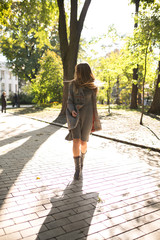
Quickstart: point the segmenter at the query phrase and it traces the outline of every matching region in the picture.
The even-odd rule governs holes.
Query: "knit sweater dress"
[[[85,103],[83,107],[79,109],[79,120],[77,125],[76,128],[75,128],[71,130],[72,138],[75,139],[80,139],[83,141],[87,141],[89,140],[89,136],[91,132],[93,121],[93,100],[92,93],[93,95],[93,90],[87,88],[83,88],[84,97],[84,101]]]
[[[70,141],[74,139],[80,139],[83,141],[88,141],[90,133],[92,132],[101,130],[101,124],[98,116],[96,100],[96,95],[95,91],[86,87],[81,87],[77,89],[76,89],[74,80],[72,81],[69,87],[69,93],[67,102],[66,117],[68,125],[68,128],[69,132],[65,138],[66,140]],[[77,112],[77,116],[75,117],[72,116],[72,112],[73,110]]]

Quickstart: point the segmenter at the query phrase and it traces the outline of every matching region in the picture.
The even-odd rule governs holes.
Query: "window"
[[[17,93],[18,89],[18,87],[16,83],[15,85],[15,93]]]
[[[5,76],[4,72],[5,74],[4,70],[1,70],[1,77],[3,80]]]
[[[12,89],[12,85],[10,83],[9,85],[9,93],[11,93]]]
[[[9,79],[12,79],[12,72],[9,72]]]
[[[1,90],[4,91],[5,91],[5,84],[3,83],[1,83]]]

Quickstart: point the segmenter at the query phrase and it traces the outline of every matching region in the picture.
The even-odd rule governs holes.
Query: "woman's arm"
[[[67,107],[71,114],[73,113],[71,112],[75,112],[76,114],[74,100],[73,88],[73,84],[72,82],[69,86],[68,98],[67,103]]]

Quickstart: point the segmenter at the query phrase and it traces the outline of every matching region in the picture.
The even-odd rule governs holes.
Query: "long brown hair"
[[[76,64],[74,78],[76,87],[78,88],[81,87],[87,87],[87,88],[95,90],[97,93],[97,87],[94,82],[95,80],[95,79],[92,72],[90,67],[88,63],[81,63],[77,65]]]

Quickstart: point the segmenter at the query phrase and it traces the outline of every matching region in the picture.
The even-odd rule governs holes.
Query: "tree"
[[[158,62],[158,75],[155,89],[155,93],[154,94],[152,103],[150,109],[148,111],[149,113],[158,114],[160,115],[160,59]]]
[[[107,54],[106,58],[99,58],[97,61],[97,74],[96,74],[99,80],[100,80],[104,83],[100,89],[99,91],[100,95],[100,99],[98,95],[98,99],[102,101],[104,97],[105,102],[107,99],[107,102],[108,106],[111,102],[111,96],[115,99],[113,103],[119,104],[124,99],[120,99],[122,89],[126,88],[125,89],[125,96],[128,87],[130,83],[131,73],[131,72],[132,67],[130,57],[126,57],[127,52],[123,49],[121,50],[115,50],[108,54]],[[105,96],[104,94],[105,91]]]
[[[68,82],[72,79],[73,79],[74,74],[75,66],[77,62],[78,51],[79,49],[79,44],[81,33],[86,15],[90,4],[91,0],[85,0],[85,1],[78,19],[78,0],[71,0],[70,18],[69,35],[67,31],[66,12],[65,14],[64,0],[57,0],[58,4],[59,12],[59,33],[60,45],[61,57],[63,65],[63,77],[64,81],[63,92],[63,97],[61,114],[64,114],[66,109],[67,100],[68,94]]]
[[[156,114],[160,114],[160,54],[159,56],[157,72],[158,73],[157,76],[157,80],[155,86],[155,90],[152,103],[150,108],[148,112],[151,113]],[[155,44],[157,41],[157,49],[158,47],[160,52],[160,43],[159,45],[160,39],[160,30],[159,32],[160,26],[160,18],[159,14],[160,4],[156,3],[158,4],[154,6],[154,13],[156,17],[154,17],[154,24],[156,27],[156,31],[154,31],[154,36]]]
[[[3,20],[3,25],[1,37],[1,48],[3,53],[6,57],[10,66],[15,74],[18,75],[19,79],[29,80],[30,81],[35,77],[39,70],[40,66],[38,61],[42,57],[47,48],[53,49],[53,45],[51,45],[51,41],[53,44],[53,39],[50,33],[54,28],[57,21],[56,18],[56,14],[57,10],[56,5],[48,0],[44,1],[34,0],[31,1],[27,0],[21,1],[9,1],[10,3],[8,10],[10,13],[9,17],[4,21]],[[4,10],[5,5],[3,5]]]
[[[131,101],[130,108],[132,109],[136,109],[137,107],[137,99],[138,87],[137,83],[138,77],[138,66],[135,68],[133,68],[133,82],[132,86]],[[138,26],[137,18],[139,10],[139,6],[140,0],[135,0],[131,1],[131,2],[135,3],[135,19],[134,28],[136,29]]]
[[[136,109],[138,107],[137,104],[137,99],[138,87],[137,83],[138,77],[138,65],[134,68],[133,69],[133,82],[132,86],[131,101],[130,108],[132,109]],[[134,28],[136,29],[138,26],[138,15],[140,2],[142,2],[146,4],[143,6],[147,6],[147,4],[150,4],[154,2],[156,0],[130,0],[132,1],[130,2],[135,4],[135,19]]]
[[[134,48],[135,53],[134,54],[138,62],[138,63],[142,69],[141,71],[142,77],[142,112],[140,121],[140,125],[142,122],[144,111],[144,98],[145,88],[144,90],[147,73],[148,58],[151,53],[154,53],[152,49],[154,48],[158,30],[160,25],[160,21],[159,16],[154,10],[154,5],[152,5],[148,8],[142,8],[139,19],[139,24],[138,28],[134,30],[134,36],[132,44]]]
[[[62,100],[62,82],[63,84],[62,77],[62,65],[60,57],[55,53],[53,51],[47,50],[39,62],[40,66],[40,70],[38,75],[37,75],[35,79],[32,79],[32,88],[35,95],[34,101],[37,103],[46,103],[51,101],[54,102],[61,102]]]

